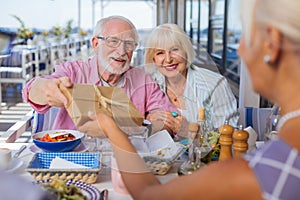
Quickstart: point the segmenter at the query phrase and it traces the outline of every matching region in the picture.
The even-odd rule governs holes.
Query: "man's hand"
[[[62,77],[57,79],[52,79],[38,78],[35,80],[31,86],[29,93],[29,99],[33,102],[37,104],[43,105],[47,104],[51,106],[58,107],[63,107],[68,104],[67,99],[65,96],[64,96],[58,86],[62,83],[64,86],[68,87],[72,87],[73,84],[71,82],[69,78],[70,77]]]

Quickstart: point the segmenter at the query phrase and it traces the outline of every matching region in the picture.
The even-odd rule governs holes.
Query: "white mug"
[[[11,150],[7,148],[0,148],[0,169],[2,170],[6,170],[10,167],[12,158],[11,155]]]

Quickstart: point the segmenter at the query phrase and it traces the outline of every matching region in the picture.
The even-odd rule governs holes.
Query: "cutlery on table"
[[[27,146],[26,145],[22,145],[18,151],[14,154],[13,158],[18,158],[21,153],[25,150]]]

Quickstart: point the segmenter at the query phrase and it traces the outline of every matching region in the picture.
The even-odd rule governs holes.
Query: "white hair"
[[[242,21],[244,26],[243,29],[245,37],[245,41],[249,41],[250,36],[251,32],[251,27],[253,24],[253,22],[263,26],[267,24],[272,25],[278,28],[282,34],[299,45],[300,43],[300,1],[296,0],[242,0],[241,5],[241,9],[240,9],[242,17]]]
[[[132,22],[128,19],[122,16],[114,15],[112,16],[111,16],[104,18],[101,19],[97,22],[93,32],[93,37],[94,37],[98,36],[102,34],[105,28],[104,25],[107,22],[114,19],[118,19],[127,23],[130,25],[133,36],[135,41],[138,41],[138,33],[136,28]]]

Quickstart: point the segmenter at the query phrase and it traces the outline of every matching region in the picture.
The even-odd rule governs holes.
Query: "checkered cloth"
[[[249,165],[252,169],[256,175],[257,179],[260,184],[261,189],[263,193],[263,198],[269,200],[293,200],[300,199],[300,156],[298,151],[281,139],[274,139],[266,144],[256,151],[243,157],[249,161]]]
[[[92,168],[99,168],[99,153],[85,152],[68,152],[64,153],[60,152],[54,153],[56,152],[46,153],[37,153],[32,163],[32,165],[39,165],[37,166],[31,166],[37,168],[48,169],[50,166],[51,162],[54,158],[59,157],[61,158],[77,164]]]

